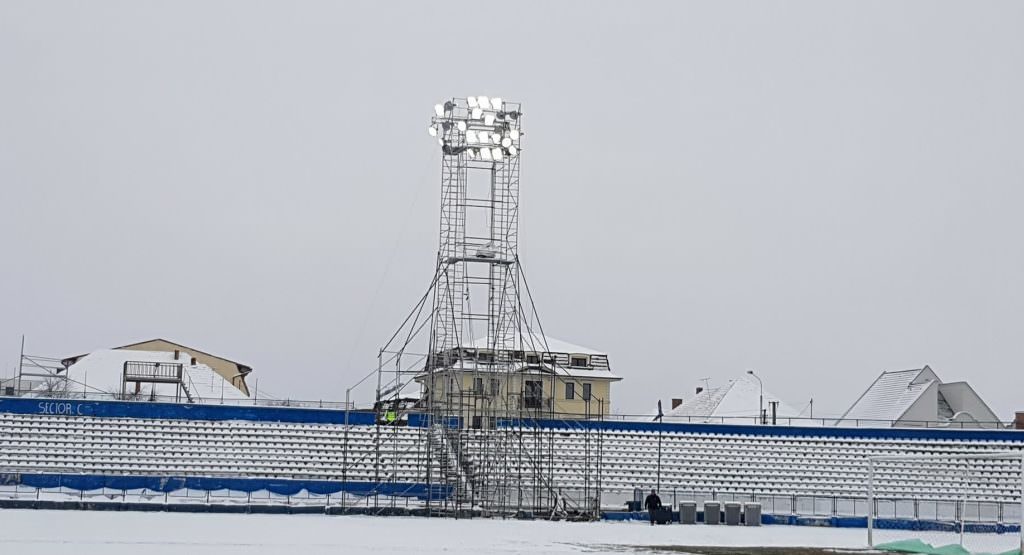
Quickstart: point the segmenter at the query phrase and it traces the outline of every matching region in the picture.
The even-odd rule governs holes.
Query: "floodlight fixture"
[[[434,107],[435,114],[439,117],[444,117],[444,106],[441,104],[436,104]]]
[[[514,146],[509,146],[508,149],[509,155],[515,157],[518,153],[518,149]]]
[[[441,146],[445,146],[445,141],[444,139],[439,137],[437,140],[438,144]]]
[[[491,109],[490,99],[486,96],[478,96],[477,99],[480,108],[487,110]]]
[[[478,138],[476,132],[472,130],[466,130],[466,142],[470,144],[474,144],[478,142]]]
[[[493,126],[495,121],[495,115],[490,113],[488,113],[484,115],[484,124],[487,126]]]
[[[480,157],[482,160],[486,160],[490,161],[492,158],[491,154],[492,154],[490,149],[486,148],[482,148],[481,150],[480,148]]]
[[[502,139],[501,135],[497,133],[491,133],[491,138],[493,143],[497,144],[501,144],[500,143]]]
[[[473,159],[476,157],[476,153],[475,149],[467,149],[467,155],[469,159]]]
[[[467,130],[467,125],[465,121],[460,119],[457,123],[457,127],[460,132],[466,132]]]
[[[509,137],[514,141],[518,141],[520,137],[520,131],[517,129],[511,129],[509,133]]]
[[[436,126],[431,125],[428,129],[429,136],[436,137],[438,133]]]
[[[491,105],[494,110],[499,110],[499,112],[502,108],[503,100],[499,97],[495,97],[491,99]]]
[[[467,103],[470,108],[476,108],[478,105],[476,98],[476,97],[472,96],[468,96],[467,99]]]
[[[472,109],[471,114],[472,119],[481,119],[482,115],[483,115],[483,111],[480,107],[476,107]]]
[[[491,149],[491,153],[494,160],[501,160],[503,156],[503,152],[502,152],[501,148],[495,147]]]

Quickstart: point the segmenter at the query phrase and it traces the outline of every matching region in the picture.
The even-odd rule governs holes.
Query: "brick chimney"
[[[1020,430],[1024,430],[1024,411],[1019,411],[1021,412],[1016,412],[1016,415],[1014,423],[1014,428]]]
[[[671,399],[671,408],[674,409],[681,405],[682,403],[682,399],[678,398],[675,398]]]

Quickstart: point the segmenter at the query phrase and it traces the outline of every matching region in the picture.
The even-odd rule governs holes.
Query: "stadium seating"
[[[165,419],[110,418],[0,413],[0,468],[7,472],[85,473],[110,474],[186,476],[230,476],[272,478],[417,482],[425,478],[430,458],[426,456],[424,430],[404,427],[350,426],[323,424]]]
[[[542,425],[503,428],[498,431],[465,430],[428,442],[432,430],[415,426],[344,425],[332,422],[292,422],[269,419],[208,419],[89,416],[0,412],[0,472],[129,476],[218,477],[419,484],[455,481],[454,466],[462,466],[463,493],[496,473],[507,472],[524,486],[592,500],[599,488],[604,499],[631,496],[635,487],[688,491],[697,496],[759,499],[763,496],[792,496],[789,506],[795,511],[801,497],[865,498],[869,456],[930,455],[1021,451],[1024,447],[1024,433],[994,432],[982,439],[968,433],[860,433],[824,428],[815,431],[751,426],[681,425],[652,430],[636,423],[597,427]],[[1020,461],[998,459],[972,461],[969,466],[893,462],[877,469],[877,496],[948,502],[966,494],[978,502],[1011,503],[1021,500]]]

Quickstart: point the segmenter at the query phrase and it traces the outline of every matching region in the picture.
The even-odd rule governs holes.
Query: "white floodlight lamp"
[[[507,148],[510,156],[516,156],[518,152],[518,150],[515,146],[511,146]]]
[[[501,135],[497,133],[492,133],[491,136],[492,142],[495,144],[500,144],[502,139]]]
[[[445,140],[442,138],[438,138],[437,141],[439,145],[443,147],[445,144]]]
[[[501,146],[507,148],[511,146],[512,146],[512,140],[507,137],[503,137],[501,141]]]
[[[467,149],[467,155],[469,159],[474,159],[476,156],[475,149]]]
[[[444,106],[441,104],[437,104],[433,107],[435,112],[438,117],[444,117]]]
[[[470,144],[476,144],[478,141],[477,133],[471,129],[466,132],[466,142]]]
[[[511,129],[509,133],[509,137],[514,141],[518,141],[520,137],[520,131],[517,129]]]
[[[495,115],[491,113],[488,113],[484,115],[484,124],[487,126],[493,126],[495,121]]]
[[[492,158],[495,160],[501,160],[503,157],[503,153],[501,149],[502,148],[495,147],[491,149]]]
[[[467,100],[467,103],[470,108],[476,108],[478,105],[477,100],[475,96],[468,96],[466,100]]]
[[[490,142],[490,137],[488,133],[482,131],[477,133],[478,142],[481,144],[489,144]]]
[[[457,127],[460,132],[466,132],[467,130],[467,125],[465,121],[460,119],[457,123]]]
[[[437,130],[436,126],[431,125],[428,129],[429,136],[436,137],[438,133]]]
[[[476,107],[472,109],[471,114],[472,119],[481,119],[482,115],[483,115],[483,111],[480,107]]]
[[[495,97],[491,99],[491,105],[494,110],[500,111],[502,108],[503,100],[499,97]]]
[[[491,105],[489,100],[487,96],[478,96],[477,99],[480,108],[487,110],[491,109]]]
[[[488,160],[488,161],[492,159],[491,154],[491,150],[487,148],[484,148],[480,149],[480,158],[483,160]]]

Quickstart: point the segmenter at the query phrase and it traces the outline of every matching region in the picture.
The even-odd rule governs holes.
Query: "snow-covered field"
[[[538,521],[467,520],[350,516],[292,515],[245,515],[80,511],[0,510],[0,553],[31,555],[70,553],[77,555],[179,555],[232,554],[264,555],[284,553],[290,555],[373,553],[377,555],[527,553],[645,553],[653,550],[634,546],[726,545],[741,546],[802,546],[864,548],[866,539],[864,530],[813,528],[780,526],[759,528],[688,526],[653,526],[638,522],[573,523]]]

